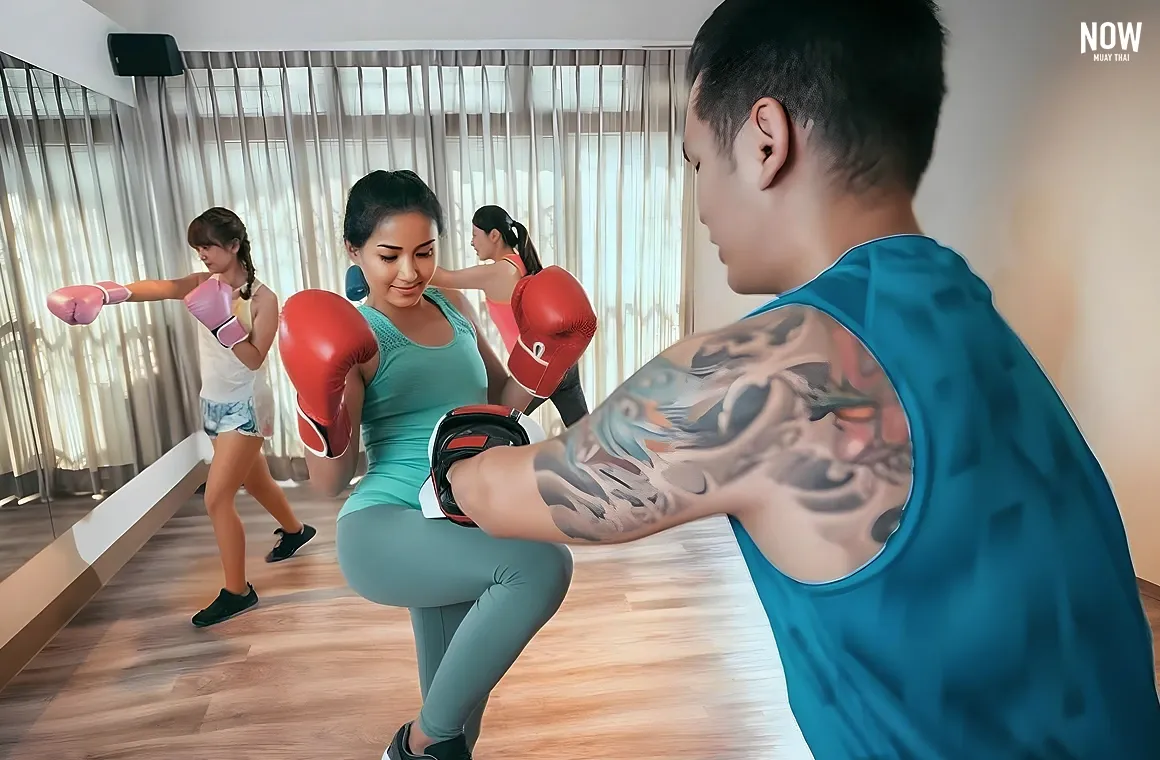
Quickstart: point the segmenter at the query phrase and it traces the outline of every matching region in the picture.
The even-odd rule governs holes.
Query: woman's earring
[[[345,281],[345,289],[347,300],[356,301],[360,301],[366,298],[369,293],[369,285],[360,267],[356,265],[351,265],[346,272]]]

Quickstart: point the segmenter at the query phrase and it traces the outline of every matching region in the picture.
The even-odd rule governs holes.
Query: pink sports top
[[[485,297],[485,304],[492,320],[498,328],[507,350],[509,354],[518,341],[519,331],[515,321],[510,302],[497,302]],[[512,253],[503,258],[495,263],[499,266],[501,261],[506,261],[515,267],[521,278],[527,275],[526,269],[518,254]]]

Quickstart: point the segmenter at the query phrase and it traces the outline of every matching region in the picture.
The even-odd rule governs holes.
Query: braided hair
[[[246,282],[240,294],[242,299],[247,300],[251,298],[256,273],[251,254],[251,244],[245,225],[234,211],[221,207],[214,207],[205,211],[190,223],[187,234],[187,243],[194,248],[212,246],[227,247],[234,242],[238,243],[237,258],[247,274]]]

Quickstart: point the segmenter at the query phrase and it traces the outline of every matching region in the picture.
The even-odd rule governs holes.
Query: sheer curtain
[[[516,51],[186,54],[186,75],[166,80],[137,80],[138,109],[120,107],[42,72],[19,69],[14,77],[44,102],[73,92],[69,114],[38,108],[3,127],[6,236],[21,275],[11,280],[32,370],[29,408],[52,437],[50,460],[94,474],[104,465],[144,466],[198,425],[195,332],[180,304],[119,306],[87,328],[66,328],[44,310],[44,295],[62,283],[178,276],[201,267],[183,239],[187,221],[211,205],[225,205],[237,211],[249,227],[257,273],[282,299],[306,287],[341,291],[346,262],[340,228],[347,189],[373,168],[414,169],[434,187],[447,208],[449,229],[439,255],[441,265],[454,269],[476,263],[470,242],[470,218],[478,205],[497,203],[527,225],[545,264],[561,264],[583,282],[601,319],[598,335],[581,362],[582,381],[592,407],[650,358],[680,338],[688,321],[691,173],[683,162],[681,143],[686,93],[682,80],[686,51]],[[303,477],[290,388],[275,351],[269,359],[279,411],[268,452],[277,477]],[[548,403],[535,413],[548,430],[560,428],[555,409]],[[502,356],[502,341],[488,322],[488,336]],[[486,323],[481,293],[468,293]],[[4,102],[20,102],[20,94],[6,94]]]
[[[173,276],[175,259],[166,259],[151,215],[151,203],[138,169],[142,131],[137,113],[72,83],[8,57],[0,56],[0,375],[0,432],[0,472],[13,479],[4,486],[20,496],[99,492],[116,488],[192,431],[186,398],[197,389],[175,359],[173,345],[180,340],[171,326],[185,325],[172,305],[125,305],[105,311],[91,326],[70,328],[47,313],[46,295],[61,285],[105,279],[129,280]]]
[[[167,201],[176,224],[215,204],[231,206],[249,224],[258,274],[283,298],[307,286],[341,291],[347,261],[341,245],[345,192],[363,173],[380,168],[415,170],[433,186],[448,210],[449,231],[439,255],[442,266],[457,268],[476,263],[470,245],[470,219],[477,206],[496,202],[526,224],[545,264],[560,264],[580,278],[593,300],[601,322],[597,337],[581,363],[582,380],[593,407],[637,368],[682,335],[685,275],[683,241],[687,175],[680,144],[684,113],[683,51],[432,51],[414,52],[187,54],[185,78],[145,84],[138,97],[142,108],[164,115]],[[290,387],[273,356],[280,413],[271,453],[280,458],[299,456]],[[548,430],[560,428],[555,409],[546,403],[536,414]],[[468,292],[486,322],[481,293]],[[489,323],[489,336],[502,356],[502,341]]]

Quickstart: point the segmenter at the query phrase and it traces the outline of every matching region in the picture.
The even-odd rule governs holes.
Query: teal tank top
[[[908,419],[913,447],[913,486],[898,528],[876,559],[847,578],[824,584],[796,583],[768,561],[738,521],[731,524],[776,638],[793,711],[816,760],[1155,760],[1160,757],[1160,704],[1154,679],[1152,637],[1140,600],[1121,516],[1105,475],[1067,408],[1036,360],[994,307],[990,290],[957,253],[924,236],[906,235],[876,240],[854,248],[818,277],[754,313],[798,303],[825,312],[860,339],[891,379]]]
[[[437,422],[447,412],[458,406],[487,403],[487,374],[478,346],[474,325],[436,289],[429,289],[424,296],[437,306],[453,327],[454,338],[445,346],[431,347],[416,344],[401,333],[384,314],[366,305],[358,307],[376,336],[379,349],[379,366],[364,395],[361,430],[369,468],[340,510],[339,517],[375,505],[388,504],[419,508],[418,493],[429,473],[428,442]]]

